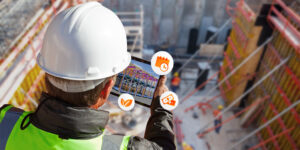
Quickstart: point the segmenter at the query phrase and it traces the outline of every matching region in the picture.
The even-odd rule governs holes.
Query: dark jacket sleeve
[[[174,150],[176,149],[175,142],[175,137],[173,129],[173,114],[169,111],[166,110],[161,107],[159,101],[159,97],[156,97],[152,104],[151,109],[151,115],[148,121],[145,133],[145,137],[143,138],[134,136],[130,138],[128,145],[128,149],[133,150],[140,149],[161,150],[159,149],[168,150]]]

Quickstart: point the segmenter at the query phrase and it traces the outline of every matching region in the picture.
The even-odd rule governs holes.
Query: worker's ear
[[[101,96],[101,98],[106,100],[108,97],[111,91],[113,86],[114,86],[115,82],[116,81],[112,78],[110,79],[109,80],[105,85],[101,92],[100,98]]]
[[[103,105],[106,101],[109,95],[111,90],[115,83],[115,82],[114,78],[111,78],[105,85],[101,92],[98,100],[97,103],[89,107],[92,108],[97,109]]]

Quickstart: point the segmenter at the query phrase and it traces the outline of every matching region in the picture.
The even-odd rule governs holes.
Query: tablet
[[[160,76],[153,71],[151,67],[151,63],[148,61],[139,58],[133,57],[132,58],[130,65],[122,72],[117,75],[116,81],[111,93],[113,95],[118,96],[122,94],[122,93],[126,93],[131,94],[134,98],[136,103],[147,107],[150,107],[152,102],[154,93],[156,89]]]

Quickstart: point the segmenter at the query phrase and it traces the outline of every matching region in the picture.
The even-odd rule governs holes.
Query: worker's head
[[[75,106],[88,107],[97,108],[103,105],[106,101],[114,84],[115,84],[115,76],[109,77],[105,79],[96,80],[88,81],[79,81],[64,79],[52,76],[53,75],[46,74],[45,82],[48,93],[50,95],[66,102],[70,104]]]
[[[178,71],[177,73],[176,71],[174,74],[174,77],[178,77],[179,75]]]
[[[223,109],[223,105],[218,105],[218,109],[221,110]]]
[[[89,106],[94,104],[97,97],[107,98],[107,93],[109,93],[114,81],[113,77],[117,74],[125,69],[129,65],[131,58],[130,54],[127,51],[127,43],[125,29],[117,15],[97,2],[89,2],[64,10],[55,17],[49,25],[44,38],[42,49],[38,56],[37,61],[39,65],[47,74],[47,78],[46,83],[49,90],[49,93],[71,103],[71,97],[75,98],[80,95],[83,95],[80,97],[94,97],[86,103],[79,100],[72,104],[81,105],[85,105]]]

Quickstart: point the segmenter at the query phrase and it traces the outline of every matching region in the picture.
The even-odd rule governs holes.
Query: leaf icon
[[[124,100],[122,97],[121,99],[121,105],[126,106],[124,107],[128,107],[132,104],[133,100],[132,99]]]
[[[121,105],[125,106],[124,105],[124,100],[125,99],[121,98]]]

